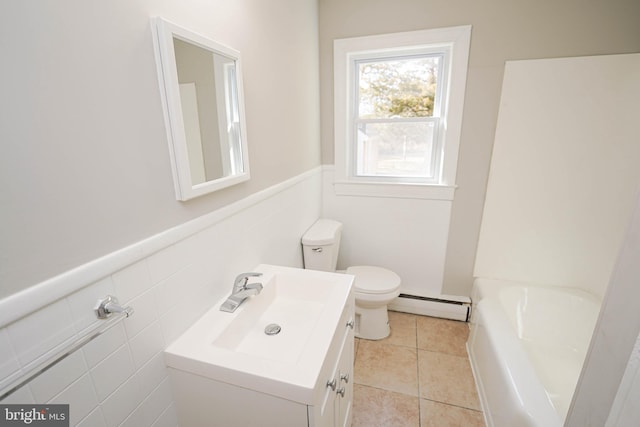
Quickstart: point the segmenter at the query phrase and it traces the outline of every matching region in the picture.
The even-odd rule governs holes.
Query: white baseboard
[[[458,301],[459,297],[454,300],[422,297],[404,294],[400,294],[392,303],[387,306],[389,310],[441,318],[463,321],[468,321],[470,315],[471,307],[470,301]]]

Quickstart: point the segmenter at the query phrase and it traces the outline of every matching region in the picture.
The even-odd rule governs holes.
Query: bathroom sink
[[[353,275],[342,274],[267,265],[261,265],[253,270],[264,275],[251,281],[262,283],[263,289],[260,294],[247,298],[234,313],[220,311],[220,306],[226,298],[219,301],[165,351],[165,359],[169,367],[226,383],[305,403],[311,403],[318,376],[338,323],[350,320],[345,318],[345,308],[352,299]]]
[[[321,281],[307,281],[295,274],[273,274],[266,276],[263,285],[263,291],[258,295],[246,300],[244,310],[234,313],[230,322],[213,341],[213,345],[237,352],[254,355],[263,358],[292,363],[298,359],[321,315],[323,310],[330,299],[333,287]],[[265,328],[270,325],[274,325],[280,328],[279,332],[274,331],[269,334],[265,333]]]

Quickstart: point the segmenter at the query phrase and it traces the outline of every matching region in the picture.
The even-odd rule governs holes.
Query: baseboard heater
[[[396,299],[391,302],[388,306],[390,310],[455,320],[464,321],[469,321],[471,310],[471,299],[464,297],[451,296],[433,297],[428,297],[406,294],[401,293]]]

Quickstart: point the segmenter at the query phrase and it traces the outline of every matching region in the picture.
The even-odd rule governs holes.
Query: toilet
[[[344,272],[355,276],[354,286],[356,319],[355,320],[355,336],[364,339],[377,340],[389,337],[390,329],[388,320],[387,305],[400,294],[401,279],[397,274],[387,269],[373,266],[353,266],[348,268]],[[319,219],[304,233],[302,240],[304,263],[305,269],[310,269],[324,271],[336,271],[342,226],[340,222],[328,219]]]

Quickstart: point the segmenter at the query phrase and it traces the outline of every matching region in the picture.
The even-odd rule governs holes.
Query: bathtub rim
[[[486,298],[480,303],[477,311],[481,321],[471,325],[471,331],[467,345],[470,362],[487,427],[506,425],[513,425],[514,418],[520,421],[527,421],[527,426],[550,427],[559,427],[563,425],[558,413],[549,398],[542,384],[534,373],[534,369],[525,350],[511,330],[511,325],[499,302],[493,298]],[[480,373],[483,369],[480,355],[476,351],[476,341],[481,332],[480,328],[485,328],[485,322],[498,326],[489,331],[484,331],[492,349],[496,349],[496,340],[500,341],[500,356],[491,360],[497,364],[497,368],[502,376],[501,380],[509,392],[509,404],[514,405],[508,414],[509,418],[505,420],[500,418],[496,419],[497,411],[492,411],[496,404],[489,397],[487,389],[490,385]],[[517,390],[512,384],[518,384],[522,383],[529,384],[530,388],[523,390]],[[535,418],[531,410],[535,410]]]
[[[564,422],[551,401],[544,386],[536,375],[532,364],[517,335],[513,333],[510,321],[499,299],[500,290],[508,287],[527,288],[543,288],[562,291],[597,299],[602,305],[602,299],[592,293],[576,287],[538,284],[512,280],[485,278],[475,278],[471,293],[472,305],[470,320],[470,334],[467,343],[467,350],[486,424],[490,427],[496,425],[483,378],[481,362],[475,348],[475,342],[478,338],[479,332],[478,328],[486,322],[499,325],[497,329],[489,332],[484,331],[485,339],[490,340],[489,344],[495,350],[495,340],[503,340],[502,345],[507,348],[500,347],[500,351],[496,352],[492,362],[497,364],[497,369],[505,375],[505,380],[512,383],[522,381],[526,384],[533,384],[534,393],[531,389],[518,392],[513,385],[510,389],[524,405],[517,405],[527,413],[527,404],[533,405],[536,413],[536,418],[524,416],[532,426],[560,426]],[[508,352],[516,363],[509,366],[504,355]],[[546,421],[541,423],[536,419],[542,415]],[[486,380],[489,384],[492,379]]]

